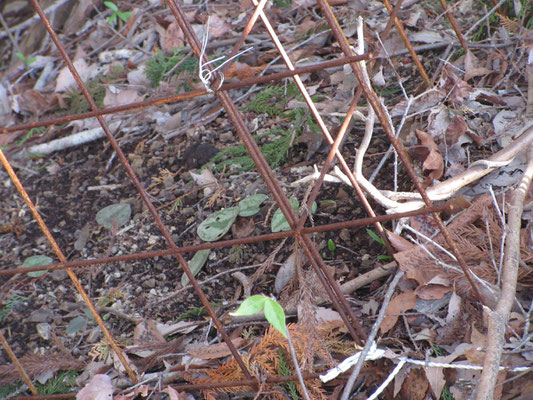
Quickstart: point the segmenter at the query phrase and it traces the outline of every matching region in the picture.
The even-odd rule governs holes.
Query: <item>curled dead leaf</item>
[[[226,343],[219,343],[211,345],[205,345],[201,344],[191,345],[187,350],[188,354],[196,358],[205,360],[214,359],[225,357],[231,355],[231,352],[229,348]],[[247,345],[247,340],[243,338],[236,338],[232,340],[233,345],[238,349],[239,349]]]
[[[423,172],[429,177],[436,180],[442,177],[444,166],[444,160],[437,146],[430,134],[418,129],[415,132],[420,144],[415,152],[415,156],[422,164]]]
[[[380,329],[383,335],[384,334],[394,327],[400,315],[404,312],[414,307],[417,301],[415,293],[413,290],[409,290],[394,297],[393,297],[388,306],[386,312],[386,314],[380,326]]]
[[[113,400],[113,388],[110,377],[104,374],[95,374],[82,390],[76,394],[76,400]]]

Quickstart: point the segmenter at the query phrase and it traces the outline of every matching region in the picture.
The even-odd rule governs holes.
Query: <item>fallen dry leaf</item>
[[[442,176],[444,168],[444,161],[437,145],[429,134],[416,128],[416,135],[419,140],[419,145],[415,151],[415,158],[422,162],[422,168],[424,173],[429,177],[435,180],[440,179]]]
[[[111,380],[109,376],[104,374],[95,374],[82,390],[76,394],[76,400],[113,400],[113,393],[114,389],[112,385]]]
[[[430,284],[425,286],[417,288],[415,292],[416,292],[417,297],[423,300],[433,300],[440,299],[446,294],[453,290],[450,286],[438,285]]]
[[[426,398],[426,394],[429,388],[429,383],[424,372],[422,368],[412,368],[409,372],[403,384],[401,389],[400,394],[403,398],[411,400],[423,400]]]
[[[89,65],[83,58],[81,58],[74,61],[74,65],[77,71],[81,78],[85,83],[90,79],[96,77],[100,73],[100,69],[97,64],[93,64]],[[69,69],[66,66],[61,69],[57,78],[56,83],[55,92],[63,92],[67,90],[72,87],[76,86],[76,83]]]
[[[473,323],[472,326],[471,340],[472,346],[464,351],[467,358],[470,363],[478,365],[482,365],[485,357],[485,350],[487,341],[487,337],[477,330]]]
[[[143,398],[145,398],[149,395],[149,391],[153,389],[148,385],[141,385],[137,387],[132,391],[126,394],[120,395],[115,396],[115,400],[131,400],[135,398],[139,395]]]
[[[468,129],[468,127],[464,119],[456,115],[451,118],[451,122],[447,127],[445,133],[445,139],[447,145],[452,145],[458,142],[459,137],[466,133]]]
[[[432,391],[436,398],[440,398],[446,382],[444,374],[444,369],[439,367],[428,367],[424,368],[427,379],[430,385]],[[431,361],[445,363],[450,363],[460,356],[462,356],[469,345],[465,343],[460,343],[455,349],[452,354],[445,356],[433,357]]]
[[[140,100],[142,100],[144,96],[139,96],[138,90],[129,89],[121,90],[113,87],[113,90],[109,85],[106,89],[106,94],[103,102],[104,106],[108,107],[112,107],[126,104],[134,102]]]
[[[231,355],[231,352],[228,347],[226,343],[217,343],[219,344],[207,345],[200,344],[192,345],[187,349],[188,354],[196,358],[205,360],[221,358]],[[249,342],[243,338],[236,338],[232,340],[233,345],[238,349],[244,347]]]
[[[144,345],[152,343],[166,343],[165,339],[158,329],[155,321],[149,319],[145,319],[137,324],[134,330],[134,337],[133,335],[134,345],[137,346]]]
[[[393,297],[388,306],[386,312],[386,314],[381,324],[380,329],[382,334],[384,334],[394,327],[400,315],[404,312],[412,308],[416,305],[416,296],[414,290],[409,290],[394,297]]]
[[[214,38],[218,38],[222,36],[233,29],[227,22],[216,14],[211,14],[209,20],[209,33],[210,37]]]
[[[171,51],[174,49],[178,49],[184,45],[184,35],[182,31],[176,22],[172,22],[164,32],[163,47],[164,50]]]
[[[255,224],[252,218],[240,218],[231,226],[231,230],[234,238],[238,239],[250,236],[254,232]]]
[[[188,395],[184,392],[179,392],[170,386],[168,386],[161,392],[169,394],[168,395],[170,400],[187,400],[189,399]]]

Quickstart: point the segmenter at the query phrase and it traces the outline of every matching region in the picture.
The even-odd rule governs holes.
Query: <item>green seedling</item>
[[[256,195],[249,196],[240,201],[237,206],[224,209],[212,214],[198,226],[197,233],[202,240],[209,242],[218,240],[221,238],[228,232],[238,216],[245,217],[253,216],[260,211],[260,205],[266,200],[267,196],[263,194],[254,194]]]
[[[221,239],[231,228],[238,216],[245,217],[250,217],[256,214],[260,211],[260,205],[266,200],[267,196],[263,194],[257,194],[248,196],[240,201],[237,206],[228,208],[215,212],[208,217],[198,226],[197,231],[199,237],[203,240],[209,242]],[[204,267],[210,253],[210,249],[197,251],[189,263],[189,267],[194,276]],[[189,284],[189,279],[187,275],[183,274],[181,282],[183,286]]]
[[[246,316],[255,314],[263,311],[266,319],[274,328],[286,338],[287,338],[287,329],[285,323],[285,314],[283,308],[274,300],[263,295],[253,295],[243,301],[238,309],[233,313],[229,314],[233,316]]]
[[[260,114],[267,114],[271,116],[281,115],[283,112],[288,99],[296,95],[297,91],[297,86],[292,82],[287,85],[268,86],[263,90],[257,93],[257,95],[250,101],[246,107],[248,110]]]
[[[281,210],[278,208],[275,212],[272,219],[271,224],[271,231],[274,233],[282,231],[287,231],[291,229],[288,222]],[[295,198],[291,198],[289,201],[292,207],[296,214],[299,214],[300,206]],[[317,206],[316,202],[313,202],[312,207],[311,205],[310,213],[313,214],[316,212]]]
[[[144,73],[146,77],[150,80],[153,87],[158,87],[164,76],[174,69],[173,74],[178,75],[183,72],[189,72],[191,75],[196,73],[198,65],[197,59],[193,57],[186,58],[188,53],[184,47],[180,47],[179,49],[173,51],[172,55],[165,55],[162,51],[155,55],[146,63],[146,67]],[[176,66],[179,63],[181,63],[177,69]]]
[[[287,103],[294,94],[296,88],[291,82],[287,87],[281,86],[268,87],[254,98],[246,108],[256,113],[265,113],[271,116],[280,116],[290,122],[293,127],[292,129],[285,129],[275,128],[254,136],[254,139],[258,144],[269,166],[274,169],[283,165],[286,161],[292,144],[296,143],[299,136],[302,132],[304,125],[310,128],[314,133],[321,134],[313,117],[307,114],[307,110],[303,108],[297,108],[283,111]],[[241,144],[224,149],[218,153],[210,160],[214,165],[214,170],[218,172],[225,170],[229,173],[237,173],[250,171],[255,168],[255,164],[247,152],[246,148]]]
[[[332,239],[328,239],[327,245],[328,247],[328,249],[333,255],[336,249],[336,246],[333,240]]]
[[[65,102],[69,108],[56,111],[56,115],[60,116],[68,114],[83,113],[91,110],[87,100],[81,92],[79,88],[71,88],[65,94]],[[103,107],[103,103],[106,93],[105,86],[102,81],[106,77],[100,76],[87,81],[87,88],[98,107]]]
[[[195,253],[193,257],[188,264],[189,268],[194,277],[200,271],[205,264],[208,258],[211,251],[209,248],[204,250],[200,250]],[[182,275],[181,282],[182,286],[184,287],[190,282],[188,277],[185,273]]]
[[[275,0],[274,2],[274,6],[278,8],[287,8],[291,6],[292,4],[292,0]]]
[[[59,371],[55,377],[50,379],[43,384],[36,383],[36,388],[40,395],[45,395],[47,396],[57,394],[66,394],[71,392],[77,387],[76,383],[76,379],[79,374],[77,371]]]
[[[82,331],[86,328],[88,320],[83,316],[79,315],[81,316],[77,316],[70,321],[65,331],[67,335],[72,337],[76,335],[78,332]]]
[[[37,58],[35,57],[30,57],[28,58],[24,56],[21,52],[17,52],[15,55],[24,63],[26,67],[29,67],[30,65],[31,64],[37,60]]]
[[[35,255],[25,259],[22,266],[23,268],[36,267],[46,266],[52,264],[53,259],[47,256],[43,255]],[[42,277],[48,271],[37,271],[27,272],[27,276],[34,278]]]
[[[125,12],[121,12],[118,8],[113,2],[109,1],[104,1],[104,5],[110,9],[114,13],[105,20],[111,25],[114,26],[117,24],[118,20],[119,19],[123,21],[123,22],[127,22],[133,13],[131,11]]]
[[[97,223],[107,229],[118,228],[125,225],[130,220],[131,214],[131,206],[127,203],[121,203],[108,206],[100,210],[96,215],[96,219]]]
[[[234,313],[229,314],[233,316],[246,316],[255,314],[263,311],[266,319],[281,335],[287,339],[293,363],[305,398],[310,398],[305,385],[298,362],[293,343],[292,342],[285,321],[285,312],[278,302],[270,298],[263,295],[254,295],[244,300],[239,307]]]
[[[274,169],[282,165],[287,158],[291,144],[291,140],[293,133],[282,129],[271,129],[264,133],[258,135],[254,135],[254,139],[258,142],[269,141],[267,143],[260,145],[260,149],[270,167]],[[220,172],[225,169],[228,173],[236,173],[252,171],[255,167],[253,160],[248,154],[244,145],[237,145],[226,148],[219,152],[209,161],[215,164],[213,170]],[[299,133],[294,136],[297,137]]]
[[[369,236],[384,247],[386,247],[385,243],[381,237],[371,230],[367,228],[366,230]],[[392,256],[388,255],[379,255],[378,254],[377,259],[381,261],[388,261],[392,260]]]

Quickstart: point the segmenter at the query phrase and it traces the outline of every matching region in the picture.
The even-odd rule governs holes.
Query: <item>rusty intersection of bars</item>
[[[182,101],[207,94],[207,90],[199,90],[183,94],[102,109],[98,108],[68,55],[66,50],[37,0],[30,0],[91,108],[91,112],[0,128],[0,134],[87,118],[96,117],[127,173],[168,244],[168,248],[163,250],[133,253],[127,255],[86,260],[67,260],[0,148],[0,159],[18,191],[23,198],[61,263],[43,267],[15,268],[0,271],[0,276],[35,271],[65,269],[78,292],[82,297],[110,345],[119,358],[132,382],[137,383],[138,378],[97,311],[74,271],[75,268],[122,261],[129,261],[171,255],[175,257],[188,277],[193,288],[243,372],[246,379],[242,381],[217,383],[216,387],[248,385],[257,390],[259,381],[249,371],[182,255],[188,252],[293,237],[298,240],[313,268],[329,296],[332,303],[341,316],[355,342],[360,344],[366,338],[366,334],[343,295],[338,284],[330,274],[309,235],[313,233],[374,224],[387,243],[381,223],[409,216],[432,213],[447,242],[472,286],[474,294],[481,299],[477,287],[473,281],[469,270],[437,213],[443,210],[445,206],[433,206],[418,181],[401,143],[395,137],[383,106],[370,86],[365,83],[358,62],[370,58],[367,54],[354,56],[343,32],[326,0],[317,0],[320,8],[344,54],[343,58],[298,68],[293,66],[263,10],[266,0],[252,0],[255,7],[241,36],[232,50],[231,55],[237,54],[257,20],[261,20],[287,67],[287,71],[241,80],[235,83],[224,84],[215,92],[268,188],[290,225],[289,231],[180,247],[175,244],[151,200],[130,165],[104,119],[104,115],[141,109],[156,105]],[[370,217],[354,220],[310,227],[304,227],[308,214],[296,215],[274,174],[254,140],[241,115],[227,92],[232,89],[278,80],[292,76],[320,129],[331,147],[320,175],[311,191],[308,201],[308,210],[318,194],[325,175],[334,159],[338,160]],[[348,124],[363,93],[372,106],[391,143],[426,204],[424,209],[399,214],[376,216],[338,147],[347,131]],[[298,75],[349,63],[360,84],[338,133],[334,138],[329,132]],[[165,0],[170,10],[197,58],[201,58],[200,44],[180,5],[173,0]],[[426,85],[431,83],[411,44],[404,33],[401,23],[397,16],[402,0],[398,0],[393,10],[388,0],[382,0],[391,15],[386,31],[394,24],[400,33]],[[0,331],[2,345],[19,369],[32,394],[38,394]],[[450,20],[462,46],[466,48],[466,43],[445,1],[441,1],[446,15]],[[213,385],[212,384],[180,385],[179,389],[206,389]],[[282,378],[296,381],[295,376]],[[315,378],[311,373],[305,378]]]

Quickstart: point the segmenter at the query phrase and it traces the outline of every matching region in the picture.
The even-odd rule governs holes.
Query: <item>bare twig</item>
[[[302,388],[303,395],[306,400],[311,400],[304,382],[300,367],[298,361],[293,344],[291,338],[290,334],[288,329],[286,329],[287,338],[292,359],[299,382]]]
[[[533,146],[528,147],[528,164],[518,188],[514,190],[508,214],[508,233],[505,245],[505,254],[502,275],[502,290],[494,311],[488,310],[489,317],[487,337],[488,341],[482,374],[477,387],[476,400],[489,400],[493,398],[496,383],[500,365],[500,359],[505,341],[505,331],[515,296],[520,255],[520,231],[524,200],[527,193],[533,177]]]
[[[341,400],[348,400],[351,391],[364,362],[377,334],[379,328],[385,316],[386,311],[395,289],[399,281],[404,274],[404,271],[398,271],[395,276],[390,285],[385,296],[381,309],[369,335],[364,347],[354,368],[346,384]]]

